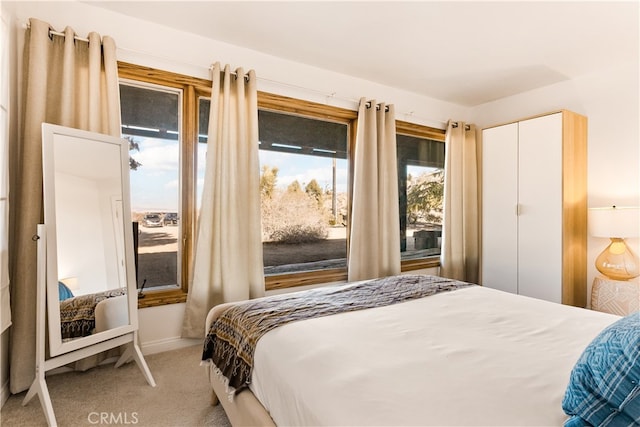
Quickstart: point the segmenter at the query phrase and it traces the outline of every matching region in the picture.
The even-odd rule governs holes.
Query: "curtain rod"
[[[459,127],[459,122],[452,122],[452,127],[455,128]],[[469,131],[471,128],[471,126],[467,124],[465,124],[465,131]]]
[[[246,73],[244,75],[244,79],[247,83],[249,80],[249,75],[250,74]],[[238,76],[238,73],[235,71],[230,71],[230,74],[235,76],[237,80]],[[214,67],[214,64],[213,64],[209,66],[209,71],[212,71]],[[194,65],[196,64],[192,64],[190,65]]]
[[[59,36],[64,37],[67,35],[66,34],[62,32],[56,31],[50,28],[49,31],[49,36]],[[89,42],[90,41],[86,38],[81,37],[74,34],[74,40],[77,40],[85,42]],[[24,29],[29,29],[30,27],[30,23],[26,23],[22,25]],[[237,78],[238,76],[236,71],[232,71],[229,73],[233,75]],[[248,81],[250,75],[246,74],[244,75],[245,81]],[[213,64],[209,66],[209,71],[213,71],[214,65]],[[191,65],[196,65],[194,64],[188,64]],[[122,49],[125,50],[129,50],[127,49]]]
[[[56,31],[50,28],[49,31],[49,36],[59,36],[63,37],[67,35],[65,33]],[[89,39],[78,36],[74,34],[74,40],[82,41],[85,42],[89,42]],[[22,25],[24,29],[29,29],[30,27],[30,23],[26,23]]]
[[[257,76],[258,81],[268,82],[283,86],[321,95],[328,99],[331,98],[349,102],[354,104],[354,109],[357,110],[360,100],[351,98],[336,96],[336,92],[329,93],[288,83]],[[200,68],[206,68],[201,64],[197,64],[181,61],[175,59],[133,49],[116,46],[116,49],[145,56],[154,57],[161,60]],[[413,111],[398,114],[407,117],[411,117],[428,121],[440,123],[446,129],[447,120],[423,118],[415,115]],[[49,35],[64,36],[66,34],[49,29]],[[88,42],[88,39],[74,35],[74,39],[81,41]],[[30,24],[28,22],[22,25],[25,29],[30,28]],[[210,65],[207,70],[211,71],[214,65]],[[234,75],[237,77],[237,72],[230,72]],[[245,74],[245,81],[249,76]]]
[[[314,93],[323,96],[328,99],[336,99],[352,103],[354,106],[353,108],[356,112],[360,101],[360,99],[349,98],[345,97],[337,96],[335,92],[330,93],[306,87],[280,81],[258,76],[256,81],[259,81],[276,84],[281,86],[304,91],[310,93]],[[151,57],[176,64],[186,65],[198,68],[206,68],[211,71],[213,65],[206,67],[201,64],[176,60],[175,58],[165,57],[161,55],[154,54],[134,49],[117,46],[117,49],[128,52]],[[397,113],[397,116],[401,115],[405,117],[411,117],[441,124],[442,128],[446,129],[447,120],[426,118],[417,116],[415,116],[413,111],[402,113]],[[235,71],[231,73],[235,75]]]
[[[372,106],[372,105],[371,101],[367,101],[365,105],[366,105],[366,108],[371,108]],[[387,104],[385,107],[385,112],[387,112],[389,111],[389,107]],[[377,104],[376,106],[376,110],[380,110],[380,104]]]

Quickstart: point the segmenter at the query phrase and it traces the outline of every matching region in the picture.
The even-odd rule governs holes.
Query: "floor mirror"
[[[49,426],[57,425],[45,379],[46,372],[116,348],[121,349],[115,367],[131,360],[135,361],[149,385],[156,385],[138,345],[138,327],[137,302],[129,187],[129,147],[126,140],[106,135],[44,123],[42,127],[43,163],[44,224],[38,225],[38,270],[36,352],[36,377],[24,400],[23,406],[38,394]]]

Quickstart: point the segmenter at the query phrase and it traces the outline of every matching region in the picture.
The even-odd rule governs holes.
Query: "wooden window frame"
[[[178,289],[149,291],[138,302],[139,308],[186,302],[190,273],[188,266],[192,265],[194,251],[195,231],[195,208],[196,162],[198,138],[198,98],[211,96],[212,81],[118,61],[119,78],[128,81],[153,84],[181,90],[183,102],[181,114],[181,178],[188,177],[181,180],[181,203],[183,214],[181,218],[182,235],[181,248],[181,285]],[[357,125],[357,111],[317,103],[259,91],[258,96],[258,109],[341,123],[348,125],[348,151],[352,151]],[[339,268],[265,276],[265,291],[302,286],[347,281],[346,268]],[[444,142],[444,130],[397,120],[396,125],[397,133]],[[438,256],[406,260],[402,261],[402,272],[440,266]],[[351,202],[352,173],[349,173],[348,195],[349,207]],[[352,171],[352,156],[348,155],[349,167]]]
[[[180,114],[180,147],[181,153],[180,192],[181,198],[179,202],[182,208],[180,249],[181,259],[177,260],[182,264],[180,282],[180,287],[175,289],[151,290],[146,291],[144,297],[138,300],[138,308],[186,302],[190,272],[188,268],[193,259],[195,232],[195,219],[193,213],[195,209],[196,158],[198,133],[197,124],[197,107],[198,98],[202,96],[210,97],[211,89],[211,81],[159,70],[123,62],[118,62],[118,74],[120,79],[133,82],[150,83],[155,85],[168,87],[182,91],[182,102]],[[192,179],[183,179],[187,174]]]
[[[396,120],[396,133],[399,134],[418,138],[435,140],[444,143],[445,141],[445,130],[443,130],[426,126],[403,121]],[[432,268],[436,268],[440,266],[440,256],[437,255],[427,257],[403,260],[401,262],[401,272]]]

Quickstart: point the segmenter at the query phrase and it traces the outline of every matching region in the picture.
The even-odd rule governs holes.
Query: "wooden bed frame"
[[[214,406],[220,403],[233,426],[271,426],[276,427],[275,423],[267,411],[251,391],[248,387],[233,397],[233,401],[230,401],[227,396],[226,387],[219,379],[217,375],[213,372],[213,366],[207,367],[209,379],[212,389],[212,393],[211,404]],[[228,308],[235,303],[225,303],[214,307],[207,315],[205,332],[208,331],[212,323],[216,319]]]

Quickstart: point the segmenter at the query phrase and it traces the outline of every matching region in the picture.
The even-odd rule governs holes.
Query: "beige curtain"
[[[9,226],[9,204],[8,200],[9,188],[9,161],[8,157],[9,153],[8,145],[9,131],[8,113],[9,97],[9,86],[8,82],[9,76],[9,35],[8,26],[3,17],[0,21],[1,25],[0,42],[0,114],[0,227],[0,333],[4,332],[11,324],[10,295],[8,266],[9,248],[8,234]]]
[[[215,63],[212,74],[213,83],[209,123],[205,177],[200,215],[198,220],[196,250],[194,255],[193,278],[189,287],[183,329],[183,337],[203,338],[206,314],[215,305],[225,302],[244,300],[264,296],[264,280],[261,235],[258,144],[258,118],[256,76],[253,70],[249,71],[247,82],[242,67],[233,73],[227,64],[222,71],[219,64]]]
[[[400,237],[395,118],[394,105],[377,104],[373,101],[367,102],[364,98],[360,100],[354,155],[353,197],[351,213],[351,222],[348,263],[348,281],[354,281],[400,274]]]
[[[10,292],[9,283],[10,283],[8,270],[9,260],[9,243],[8,234],[9,226],[8,179],[8,150],[7,131],[0,136],[2,140],[0,144],[0,175],[0,305],[0,333],[3,333],[11,324]],[[8,122],[3,125],[8,125]]]
[[[445,137],[446,151],[445,157],[444,202],[444,213],[442,243],[440,275],[448,278],[477,283],[479,272],[479,235],[478,174],[476,134],[476,126],[458,122],[449,121]]]
[[[30,28],[26,32],[22,86],[23,95],[21,132],[18,141],[10,141],[11,161],[10,216],[11,220],[10,257],[11,298],[13,318],[10,352],[10,389],[12,393],[21,392],[30,386],[34,377],[35,358],[36,254],[36,242],[32,240],[38,223],[42,223],[42,187],[41,124],[45,122],[113,135],[120,136],[120,109],[115,42],[111,39],[91,32],[88,37],[89,42],[74,39],[74,31],[66,27],[64,36],[49,35],[49,24],[35,19],[30,19]]]

